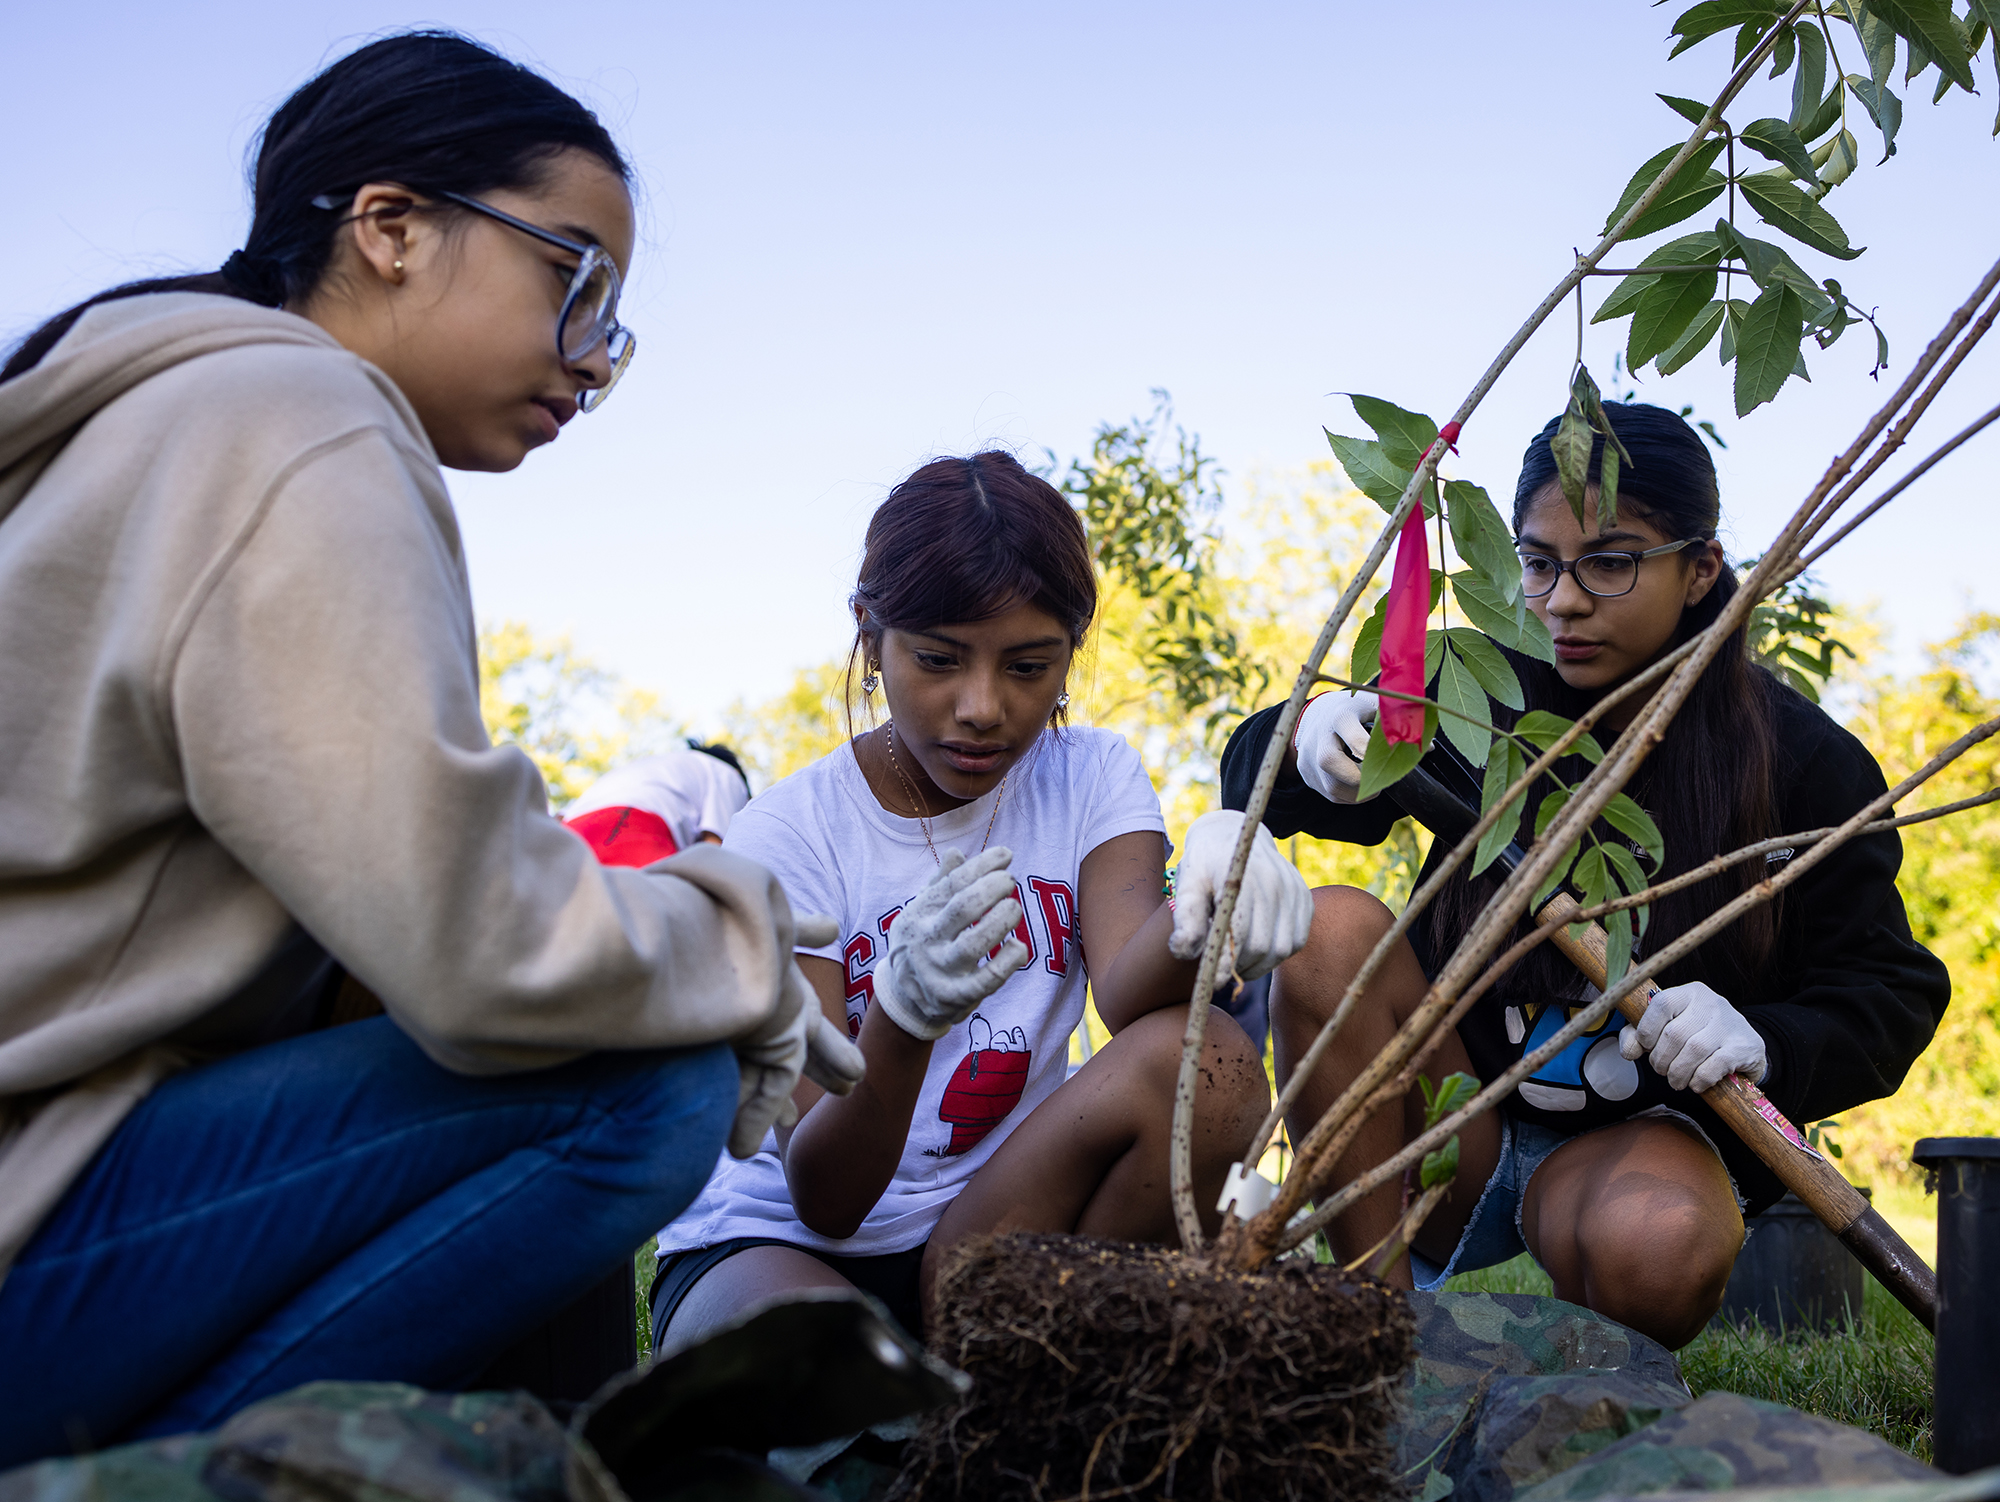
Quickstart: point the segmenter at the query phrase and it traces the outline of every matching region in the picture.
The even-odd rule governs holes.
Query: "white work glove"
[[[1294,739],[1298,774],[1312,789],[1336,804],[1354,804],[1360,801],[1361,764],[1379,708],[1379,696],[1363,691],[1328,692],[1314,699],[1302,713]]]
[[[1231,922],[1231,943],[1224,956],[1225,967],[1242,980],[1252,980],[1271,971],[1305,945],[1314,912],[1312,893],[1298,870],[1282,856],[1267,828],[1257,827]],[[1174,923],[1169,942],[1170,953],[1182,960],[1198,959],[1206,945],[1216,904],[1225,881],[1245,815],[1241,811],[1225,810],[1203,815],[1189,827],[1176,879]]]
[[[1703,1093],[1734,1072],[1753,1083],[1760,1083],[1769,1071],[1764,1040],[1737,1009],[1707,985],[1696,981],[1657,992],[1638,1023],[1625,1025],[1620,1034],[1620,1052],[1625,1059],[1634,1061],[1650,1051],[1650,1066],[1665,1077],[1673,1089]]]
[[[847,1095],[862,1078],[866,1066],[860,1049],[824,1014],[815,993],[792,958],[781,988],[779,1006],[762,1026],[732,1041],[740,1070],[739,1101],[727,1148],[738,1159],[756,1154],[769,1128],[793,1126],[797,1118],[793,1094],[801,1073],[832,1094]],[[823,947],[839,939],[839,927],[832,919],[809,915],[793,920],[793,944],[806,948]]]
[[[1012,932],[1023,916],[1008,869],[1012,851],[996,846],[967,861],[956,849],[943,852],[940,872],[903,906],[889,929],[887,957],[874,973],[874,997],[897,1027],[914,1037],[933,1042],[967,1017],[1029,959],[1029,951]],[[1002,946],[989,962],[984,957],[998,945]]]

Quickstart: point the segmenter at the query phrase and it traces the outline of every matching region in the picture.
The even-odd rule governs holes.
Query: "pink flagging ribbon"
[[[1380,653],[1380,686],[1385,691],[1378,710],[1386,742],[1420,743],[1424,737],[1425,705],[1387,696],[1387,692],[1423,696],[1426,686],[1424,669],[1426,625],[1430,609],[1430,571],[1424,513],[1421,505],[1413,507],[1400,533],[1389,592]]]

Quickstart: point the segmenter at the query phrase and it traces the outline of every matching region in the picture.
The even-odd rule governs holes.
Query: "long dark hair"
[[[1656,820],[1666,843],[1666,878],[1692,868],[1715,855],[1776,833],[1772,775],[1775,735],[1771,695],[1787,691],[1750,658],[1746,627],[1739,627],[1704,672],[1665,735],[1625,789]],[[1682,416],[1645,404],[1616,403],[1604,409],[1633,460],[1619,475],[1618,509],[1644,517],[1669,538],[1714,538],[1719,520],[1719,495],[1714,463],[1704,443]],[[1770,957],[1776,933],[1776,905],[1763,905],[1749,913],[1663,976],[1664,984],[1754,976]],[[1655,952],[1764,874],[1760,865],[1749,863],[1657,903],[1640,949]],[[1438,961],[1455,946],[1497,885],[1490,875],[1468,882],[1461,873],[1439,894],[1432,926]],[[1502,994],[1529,1000],[1580,994],[1582,980],[1551,946],[1543,945],[1501,982]],[[1551,665],[1509,651],[1529,710],[1542,709],[1574,720],[1598,697],[1569,687]],[[1553,418],[1529,445],[1515,492],[1512,522],[1518,535],[1529,508],[1557,483],[1551,443],[1560,419]],[[1684,610],[1669,650],[1713,624],[1739,585],[1726,562],[1715,585],[1699,603]],[[1555,782],[1546,778],[1524,801],[1522,843],[1532,834],[1534,812]],[[1573,787],[1591,768],[1580,756],[1554,768]],[[1606,439],[1598,435],[1587,474],[1596,474]],[[1623,838],[1602,822],[1596,832],[1606,840]],[[1511,725],[1516,716],[1501,707],[1498,722]]]
[[[0,381],[33,368],[90,307],[151,292],[191,291],[231,296],[272,308],[302,299],[318,286],[332,259],[336,233],[356,190],[370,182],[397,183],[428,195],[453,192],[469,196],[535,186],[548,158],[567,147],[586,151],[625,181],[630,167],[593,113],[540,75],[463,36],[443,31],[413,31],[380,39],[338,60],[296,91],[273,115],[260,134],[252,172],[253,218],[246,244],[213,273],[139,280],[102,292],[50,319],[19,344],[0,370]],[[444,203],[426,211],[464,213]]]
[[[849,604],[863,615],[848,660],[848,681],[852,683],[856,666],[879,654],[879,636],[884,629],[924,630],[948,623],[988,619],[1024,600],[1061,622],[1073,649],[1081,645],[1096,611],[1097,595],[1090,543],[1080,518],[1058,490],[1003,451],[990,450],[969,457],[939,459],[923,465],[895,487],[870,520],[859,576]],[[1059,706],[1052,723],[1063,724],[1067,712]]]

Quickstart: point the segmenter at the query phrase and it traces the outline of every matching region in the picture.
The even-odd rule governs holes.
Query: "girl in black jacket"
[[[1433,1215],[1395,1276],[1424,1287],[1529,1250],[1554,1278],[1555,1292],[1679,1347],[1715,1313],[1750,1214],[1776,1200],[1783,1186],[1696,1098],[1732,1070],[1756,1081],[1791,1120],[1812,1121],[1892,1093],[1932,1036],[1950,994],[1944,966],[1913,940],[1895,883],[1901,841],[1888,831],[1853,840],[1771,904],[1753,910],[1657,979],[1664,988],[1636,1028],[1614,1015],[1462,1132],[1459,1187]],[[1528,448],[1512,516],[1532,605],[1554,637],[1555,666],[1509,652],[1528,705],[1571,717],[1712,622],[1738,585],[1715,539],[1719,506],[1713,461],[1685,420],[1660,408],[1616,403],[1606,411],[1634,461],[1623,471],[1615,522],[1600,529],[1592,487],[1580,526],[1556,483],[1548,425]],[[1628,789],[1665,834],[1668,877],[1754,840],[1840,823],[1886,786],[1869,752],[1816,706],[1753,663],[1740,630],[1704,676]],[[1376,698],[1342,692],[1309,703],[1264,820],[1272,832],[1378,844],[1401,815],[1393,794],[1358,804],[1359,763]],[[1378,973],[1295,1109],[1293,1135],[1306,1131],[1407,1017],[1497,884],[1493,873],[1468,881],[1461,868]],[[1434,1080],[1459,1069],[1492,1080],[1597,995],[1552,947],[1543,944],[1484,996],[1428,1062]],[[1309,1045],[1393,917],[1375,897],[1350,888],[1321,888],[1309,945],[1277,971],[1271,999],[1279,1076]],[[1792,855],[1784,849],[1657,903],[1643,946],[1656,950]],[[1402,1113],[1380,1112],[1357,1137],[1339,1171],[1349,1178],[1382,1161],[1422,1129],[1422,1104],[1414,1091]],[[1234,733],[1223,760],[1224,804],[1243,808],[1279,711],[1251,716]],[[1351,1258],[1384,1236],[1399,1211],[1393,1182],[1360,1202],[1330,1228],[1337,1252]],[[1606,744],[1640,708],[1641,693],[1597,724]],[[1589,769],[1575,758],[1557,769],[1573,786]],[[1522,805],[1527,819],[1546,789],[1536,787]]]

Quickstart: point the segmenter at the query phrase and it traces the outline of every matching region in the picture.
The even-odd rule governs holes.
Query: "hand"
[[[1764,1041],[1739,1010],[1705,984],[1696,982],[1656,992],[1638,1024],[1628,1024],[1620,1032],[1620,1053],[1631,1061],[1650,1051],[1650,1067],[1666,1077],[1672,1089],[1703,1093],[1734,1072],[1754,1083],[1760,1083],[1769,1071]]]
[[[887,957],[874,974],[874,997],[897,1027],[917,1038],[934,1042],[967,1016],[1029,960],[1029,951],[1012,932],[1023,916],[1009,871],[1011,850],[995,846],[967,862],[959,851],[945,851],[938,875],[904,905],[889,929]],[[999,952],[980,964],[998,944]]]
[[[1353,804],[1360,802],[1361,763],[1379,707],[1378,695],[1362,691],[1325,693],[1312,701],[1302,713],[1294,739],[1298,774],[1309,786],[1334,803]]]
[[[1227,968],[1243,981],[1266,974],[1305,945],[1314,912],[1312,893],[1296,868],[1282,856],[1268,830],[1258,826],[1232,918]],[[1199,959],[1207,942],[1215,907],[1240,835],[1244,814],[1228,809],[1206,814],[1190,825],[1177,875],[1174,920],[1168,949],[1179,960]]]
[[[811,987],[793,959],[781,988],[779,1007],[763,1026],[733,1041],[740,1070],[739,1103],[728,1141],[729,1152],[740,1159],[754,1155],[771,1126],[790,1126],[797,1120],[793,1093],[802,1072],[831,1093],[846,1095],[859,1082],[866,1067],[860,1050],[825,1016]],[[792,946],[818,949],[839,937],[838,924],[824,917],[804,916],[793,922]]]

